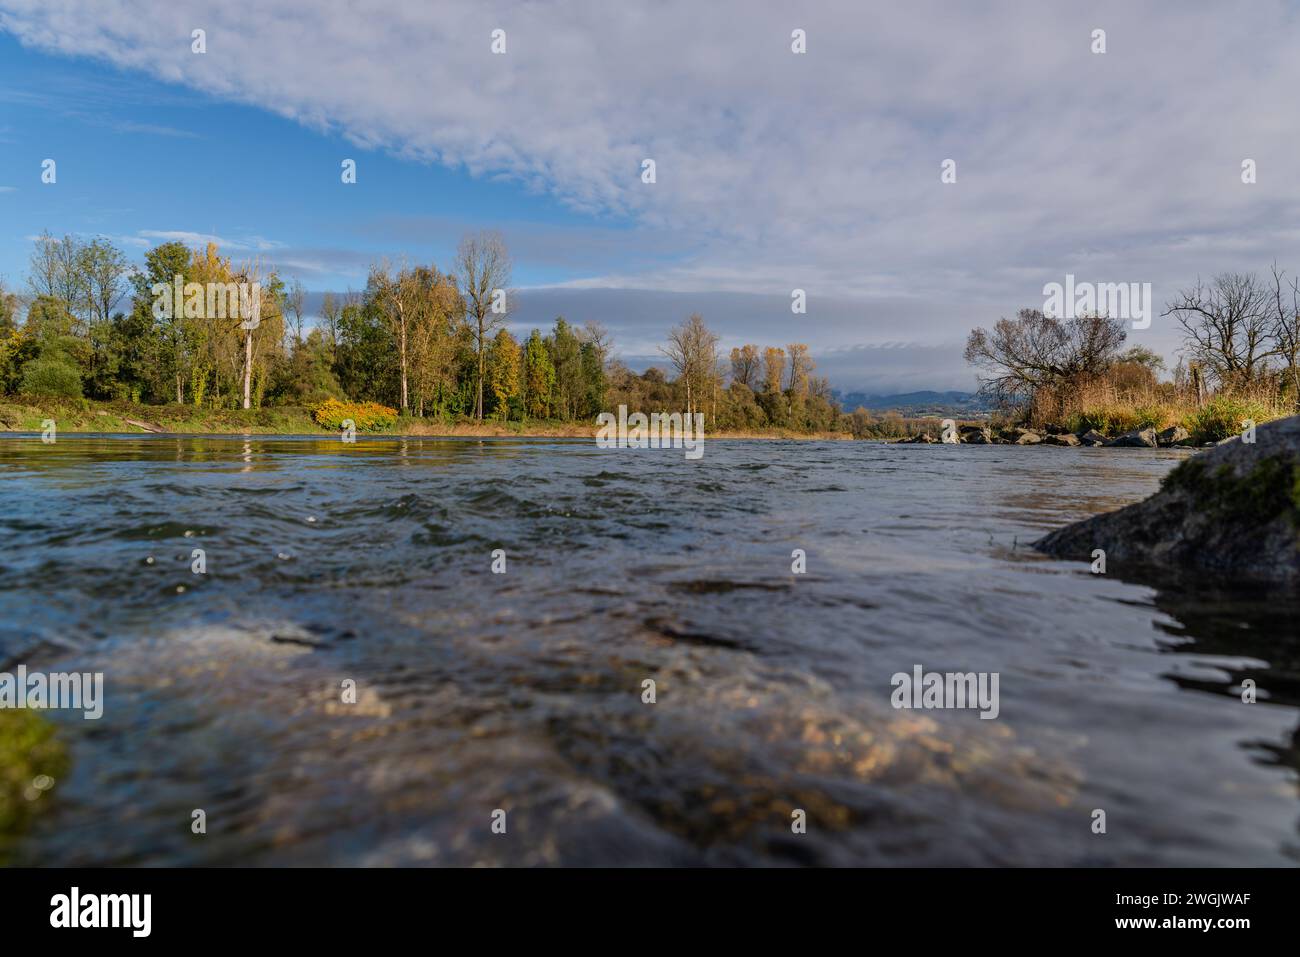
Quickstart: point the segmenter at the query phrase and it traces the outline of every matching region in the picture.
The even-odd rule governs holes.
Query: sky
[[[0,277],[22,285],[34,235],[106,235],[135,258],[159,241],[216,242],[237,261],[256,257],[319,294],[363,287],[368,264],[382,257],[448,265],[461,234],[482,227],[503,232],[515,261],[511,327],[519,334],[563,316],[608,326],[618,353],[636,369],[655,361],[668,329],[696,311],[721,335],[721,345],[809,343],[819,372],[841,391],[884,392],[975,387],[960,351],[969,330],[1042,304],[1047,282],[1152,283],[1156,318],[1128,339],[1176,360],[1178,328],[1158,313],[1180,288],[1227,269],[1300,271],[1300,10],[1291,2],[1066,3],[676,2],[388,2],[123,0],[0,0]],[[791,290],[806,291],[807,313],[791,312]],[[57,182],[41,183],[41,162],[56,160]],[[356,161],[357,182],[341,182],[343,160]],[[806,53],[792,52],[792,31],[804,30]],[[205,30],[206,53],[193,52],[193,30]],[[655,183],[643,182],[643,160],[655,160]],[[504,30],[505,53],[493,53],[493,30]],[[955,182],[942,182],[944,160],[955,161]],[[1242,182],[1244,161],[1254,161],[1255,183]]]

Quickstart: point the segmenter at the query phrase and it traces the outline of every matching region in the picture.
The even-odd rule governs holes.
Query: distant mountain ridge
[[[915,414],[924,412],[945,413],[960,413],[983,412],[988,410],[987,403],[975,393],[958,391],[943,391],[924,390],[915,392],[892,394],[870,394],[858,392],[834,393],[844,410],[850,412],[859,407],[872,411],[895,411]]]

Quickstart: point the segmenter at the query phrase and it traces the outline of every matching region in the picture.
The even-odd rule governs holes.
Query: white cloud
[[[41,50],[96,57],[342,134],[357,145],[515,180],[605,221],[637,223],[661,247],[673,239],[690,255],[669,266],[652,256],[638,270],[604,271],[576,285],[784,295],[799,286],[812,296],[930,303],[922,323],[953,334],[1041,300],[1041,286],[1068,273],[1100,281],[1151,281],[1160,299],[1201,272],[1263,265],[1295,253],[1300,135],[1294,104],[1300,78],[1295,7],[1277,0],[1238,5],[1199,0],[1145,9],[1123,1],[1089,5],[908,3],[880,10],[847,0],[793,11],[785,4],[670,2],[657,4],[480,2],[320,4],[311,0],[264,0],[254,8],[176,0],[0,0],[0,26]],[[655,158],[659,182],[647,186],[638,178],[642,157]],[[1240,163],[1249,156],[1259,164],[1258,184],[1240,183]],[[208,54],[190,53],[190,30],[206,29]],[[1109,53],[1090,53],[1091,30],[1105,27]],[[940,162],[957,159],[958,183],[940,184]],[[507,30],[508,54],[490,54],[490,32]],[[792,28],[807,30],[808,53],[790,53]],[[1150,341],[1167,348],[1174,341],[1157,327]],[[865,326],[858,341],[879,335]]]
[[[216,244],[224,252],[268,252],[281,248],[283,243],[255,236],[232,239],[210,234],[179,230],[139,230],[138,238],[154,243],[179,242],[191,247],[205,247],[210,243]]]

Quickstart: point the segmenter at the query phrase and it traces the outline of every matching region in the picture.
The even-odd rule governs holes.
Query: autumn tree
[[[18,324],[18,317],[20,302],[18,295],[9,289],[0,277],[0,393],[13,392],[17,385],[19,370],[23,361],[29,359],[30,355],[24,355],[25,338]]]
[[[770,394],[778,394],[782,391],[785,363],[785,351],[778,347],[769,347],[763,350],[763,378],[764,392]]]
[[[755,345],[746,344],[740,347],[732,349],[730,354],[731,372],[732,380],[746,386],[753,391],[758,385],[761,372],[761,362],[759,348]]]
[[[809,377],[814,367],[814,362],[808,354],[808,348],[806,344],[793,343],[788,345],[788,351],[790,372],[789,377],[789,389],[792,394],[800,396],[807,396],[809,389]]]
[[[522,390],[521,382],[523,367],[522,355],[518,344],[505,328],[499,330],[493,340],[489,355],[488,366],[491,392],[493,397],[495,410],[502,420],[508,418],[511,402],[517,400]]]
[[[242,385],[242,408],[261,407],[270,365],[283,359],[285,328],[283,309],[284,283],[274,271],[263,278],[261,265],[256,260],[243,265],[235,276],[236,282],[253,290],[254,315],[241,314],[234,330],[242,334],[244,349]]]
[[[671,361],[678,376],[678,382],[685,387],[687,414],[694,414],[701,403],[711,395],[717,376],[718,357],[717,348],[718,336],[709,330],[699,314],[692,314],[686,321],[671,330],[668,335],[668,345],[660,350]]]
[[[387,261],[371,268],[368,284],[368,290],[380,308],[397,345],[400,390],[399,407],[403,412],[409,411],[409,384],[408,380],[410,327],[420,306],[419,300],[420,292],[418,280],[410,269],[402,266],[391,272]]]
[[[419,294],[409,340],[410,375],[414,389],[417,415],[424,416],[427,402],[436,406],[439,414],[443,412],[447,396],[455,389],[455,358],[462,345],[463,307],[453,277],[432,266],[415,270],[415,283]]]
[[[525,346],[524,363],[524,387],[525,405],[528,415],[543,418],[550,416],[552,397],[556,382],[555,370],[550,357],[550,352],[537,329],[533,331]]]

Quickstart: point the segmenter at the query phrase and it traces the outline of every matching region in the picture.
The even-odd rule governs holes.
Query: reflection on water
[[[106,716],[97,723],[55,715],[75,766],[16,853],[24,864],[281,864],[1285,864],[1297,861],[1297,711],[1300,689],[1296,606],[1274,596],[1122,582],[1034,554],[1026,545],[1056,525],[1145,497],[1185,452],[784,442],[710,442],[700,462],[667,451],[598,450],[589,442],[482,440],[64,436],[0,440],[0,665],[106,672]],[[893,711],[889,677],[918,663],[928,670],[1000,673],[1001,717],[985,722],[973,711]],[[509,812],[506,837],[489,830],[495,808]],[[190,834],[194,808],[206,810],[208,834]],[[1092,809],[1107,810],[1107,834],[1091,833]],[[792,550],[806,550],[807,574],[791,575]],[[792,810],[807,812],[808,834],[791,833]],[[507,552],[507,574],[490,573],[494,548]],[[1241,703],[1244,679],[1258,684],[1259,703]],[[191,573],[193,549],[203,549],[208,574]],[[340,700],[346,678],[357,682],[356,704]],[[645,679],[656,681],[656,703],[641,702]]]

